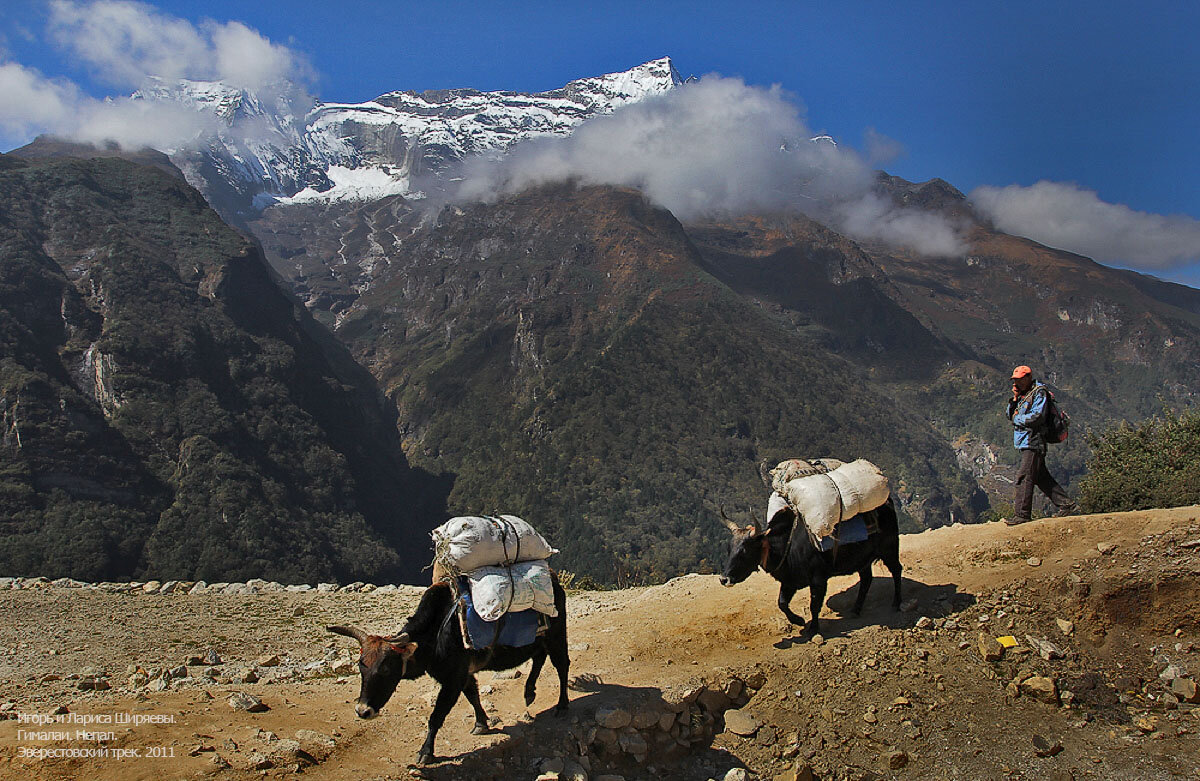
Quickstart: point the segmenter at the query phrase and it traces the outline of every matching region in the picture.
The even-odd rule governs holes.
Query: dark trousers
[[[1038,450],[1020,450],[1021,458],[1015,486],[1015,518],[1026,519],[1031,517],[1034,487],[1039,488],[1057,508],[1072,505],[1072,500],[1050,474],[1045,465],[1045,452]]]

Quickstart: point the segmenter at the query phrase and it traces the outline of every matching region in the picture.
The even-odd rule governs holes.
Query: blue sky
[[[300,2],[255,4],[210,0],[200,3],[155,2],[158,11],[193,23],[238,21],[305,58],[312,71],[311,89],[323,100],[357,102],[390,90],[462,87],[539,91],[558,87],[571,79],[624,69],[660,56],[671,56],[683,76],[717,73],[762,86],[781,84],[804,108],[808,126],[860,147],[869,128],[901,144],[905,153],[884,165],[890,172],[917,181],[940,176],[967,193],[979,187],[1032,186],[1043,179],[1095,195],[1102,203],[1152,215],[1177,215],[1184,245],[1169,261],[1127,260],[1125,264],[1200,288],[1200,246],[1186,259],[1200,212],[1200,61],[1194,46],[1200,27],[1200,3],[862,2],[851,3],[697,2]],[[128,93],[129,89],[99,81],[87,66],[54,43],[47,31],[48,5],[34,0],[8,0],[0,11],[0,60],[18,63],[47,77],[69,80],[93,96]]]

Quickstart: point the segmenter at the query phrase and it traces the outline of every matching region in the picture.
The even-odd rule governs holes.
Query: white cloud
[[[740,80],[709,75],[700,81],[588,121],[568,137],[540,139],[516,145],[500,160],[469,159],[458,198],[487,199],[545,182],[576,179],[584,183],[635,187],[682,219],[761,212],[803,212],[837,219],[852,236],[888,242],[938,254],[959,254],[964,247],[953,226],[937,215],[897,209],[871,192],[875,176],[869,163],[852,150],[824,141],[814,142],[795,102],[778,87],[765,89],[747,86]],[[880,146],[896,147],[876,134]]]
[[[70,82],[49,79],[35,70],[12,62],[0,64],[0,139],[24,140],[43,132],[73,140],[97,144],[114,141],[130,148],[149,147],[168,148],[180,145],[217,126],[214,118],[176,104],[166,104],[122,98],[99,100],[86,95]]]
[[[25,137],[47,127],[58,127],[69,121],[82,96],[78,89],[69,82],[49,80],[37,71],[13,62],[0,63],[0,131],[7,137]]]
[[[49,28],[55,41],[91,68],[97,76],[117,86],[138,87],[148,75],[167,79],[220,80],[237,87],[259,89],[283,79],[307,75],[307,66],[298,55],[286,47],[274,43],[240,22],[204,22],[199,28],[187,20],[167,15],[148,5],[127,0],[99,0],[89,3],[79,3],[72,0],[52,0]]]
[[[172,80],[222,81],[232,87],[253,90],[262,101],[295,109],[291,113],[302,115],[312,101],[296,83],[308,81],[311,73],[305,59],[286,47],[274,43],[240,22],[205,21],[199,27],[186,20],[170,16],[147,5],[126,0],[101,0],[89,3],[55,0],[50,3],[49,33],[55,42],[78,58],[97,78],[122,87],[142,87],[151,76]],[[216,116],[170,99],[134,100],[126,96],[95,99],[67,80],[49,79],[37,71],[15,62],[0,63],[0,140],[8,149],[44,133],[83,142],[98,143],[113,141],[131,148],[150,146],[165,150],[187,146],[219,128]],[[243,139],[270,134],[252,119],[221,130]]]
[[[256,31],[237,21],[222,24],[208,23],[206,27],[211,37],[215,77],[230,84],[251,89],[259,89],[286,79],[306,78],[308,74],[307,64],[289,48],[271,42]]]
[[[897,208],[889,200],[869,192],[856,199],[841,203],[836,208],[842,230],[852,237],[879,241],[894,246],[907,247],[925,255],[940,257],[965,255],[968,248],[956,224],[940,214],[909,208]]]
[[[1041,243],[1087,256],[1104,263],[1115,263],[1146,269],[1167,269],[1200,260],[1200,220],[1180,215],[1165,216],[1133,210],[1126,206],[1102,201],[1094,191],[1073,184],[1041,181],[1032,186],[979,187],[969,196],[977,210],[991,219],[997,228],[1008,233],[1025,236]]]
[[[209,47],[194,26],[185,20],[164,15],[149,6],[138,3],[105,0],[88,4],[57,0],[50,4],[49,30],[56,42],[88,65],[96,76],[118,86],[137,87],[148,74],[170,79],[198,76],[196,69],[205,67],[209,58]]]

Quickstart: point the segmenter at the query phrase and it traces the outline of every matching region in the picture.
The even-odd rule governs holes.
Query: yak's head
[[[422,672],[412,660],[418,646],[405,634],[388,637],[368,634],[352,626],[330,626],[328,631],[355,639],[360,644],[359,668],[361,679],[360,694],[355,706],[357,716],[366,719],[374,717],[389,700],[401,679],[418,677]]]
[[[723,586],[732,586],[745,580],[762,564],[766,535],[754,520],[748,525],[742,526],[729,519],[721,507],[721,518],[733,534],[729,554],[720,582]]]

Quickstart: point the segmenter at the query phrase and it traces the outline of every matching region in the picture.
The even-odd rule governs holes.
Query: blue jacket
[[[1014,428],[1014,446],[1019,450],[1046,450],[1046,444],[1043,434],[1046,422],[1047,402],[1047,386],[1036,382],[1029,392],[1014,402],[1010,401],[1008,414]]]

